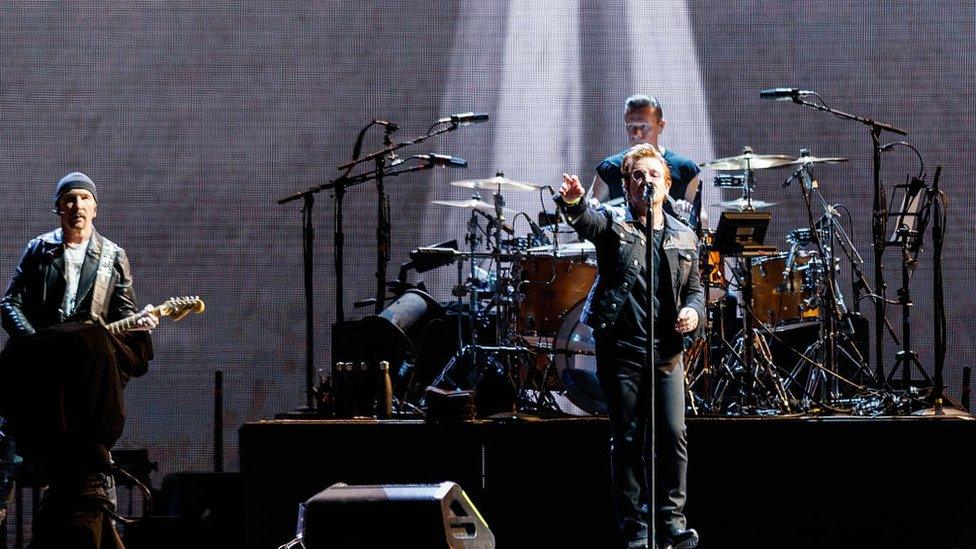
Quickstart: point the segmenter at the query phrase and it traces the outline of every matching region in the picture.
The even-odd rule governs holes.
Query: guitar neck
[[[135,315],[107,324],[105,327],[111,334],[119,334],[130,330],[136,327],[141,314],[141,312]],[[158,315],[158,308],[154,308],[153,313]]]

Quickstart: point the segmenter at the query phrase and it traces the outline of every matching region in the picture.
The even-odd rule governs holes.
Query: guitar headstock
[[[202,313],[205,309],[205,305],[202,299],[198,296],[185,296],[183,297],[174,297],[167,299],[164,303],[157,307],[157,312],[160,317],[165,316],[171,317],[174,321],[178,321],[190,313]]]

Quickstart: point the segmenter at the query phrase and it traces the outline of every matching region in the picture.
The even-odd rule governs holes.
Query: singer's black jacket
[[[598,265],[598,275],[588,297],[581,320],[593,329],[595,335],[599,337],[611,334],[620,312],[645,263],[644,240],[642,231],[637,227],[628,209],[602,207],[590,208],[584,199],[570,207],[557,195],[556,200],[568,221],[580,236],[595,245]],[[699,314],[699,327],[704,326],[705,300],[698,272],[698,241],[693,231],[671,215],[665,214],[666,220],[663,247],[670,270],[675,310],[689,306]]]

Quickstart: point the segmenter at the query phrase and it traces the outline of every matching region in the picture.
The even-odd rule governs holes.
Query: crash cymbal
[[[750,169],[751,170],[775,168],[791,165],[797,158],[786,155],[779,155],[757,154],[749,152],[736,156],[717,159],[707,163],[699,164],[703,168],[721,171]]]
[[[825,157],[801,156],[789,164],[791,165],[814,164],[834,164],[848,161],[848,158],[838,157]]]
[[[449,184],[453,186],[474,189],[501,190],[524,191],[537,191],[544,186],[532,183],[512,180],[502,176],[495,176],[487,179],[475,179],[454,181]]]
[[[430,203],[458,208],[475,209],[488,215],[494,217],[496,212],[493,204],[485,201],[474,199],[468,199],[466,200],[434,200]],[[507,217],[513,216],[516,212],[508,208],[503,208],[503,214]]]
[[[711,206],[728,210],[747,211],[749,204],[754,209],[770,207],[776,205],[775,203],[754,199],[748,202],[743,198],[739,198],[739,199],[712,204]]]

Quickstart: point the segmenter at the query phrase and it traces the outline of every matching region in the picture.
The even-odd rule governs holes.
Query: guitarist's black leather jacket
[[[27,246],[4,297],[0,301],[0,314],[3,328],[13,336],[31,336],[39,329],[71,320],[92,320],[102,323],[112,322],[138,313],[133,288],[129,262],[123,249],[118,245],[109,286],[109,294],[100,310],[92,310],[94,287],[100,255],[106,239],[93,230],[80,275],[75,311],[70,318],[66,318],[61,309],[66,285],[64,273],[64,251],[61,228],[32,239]]]

